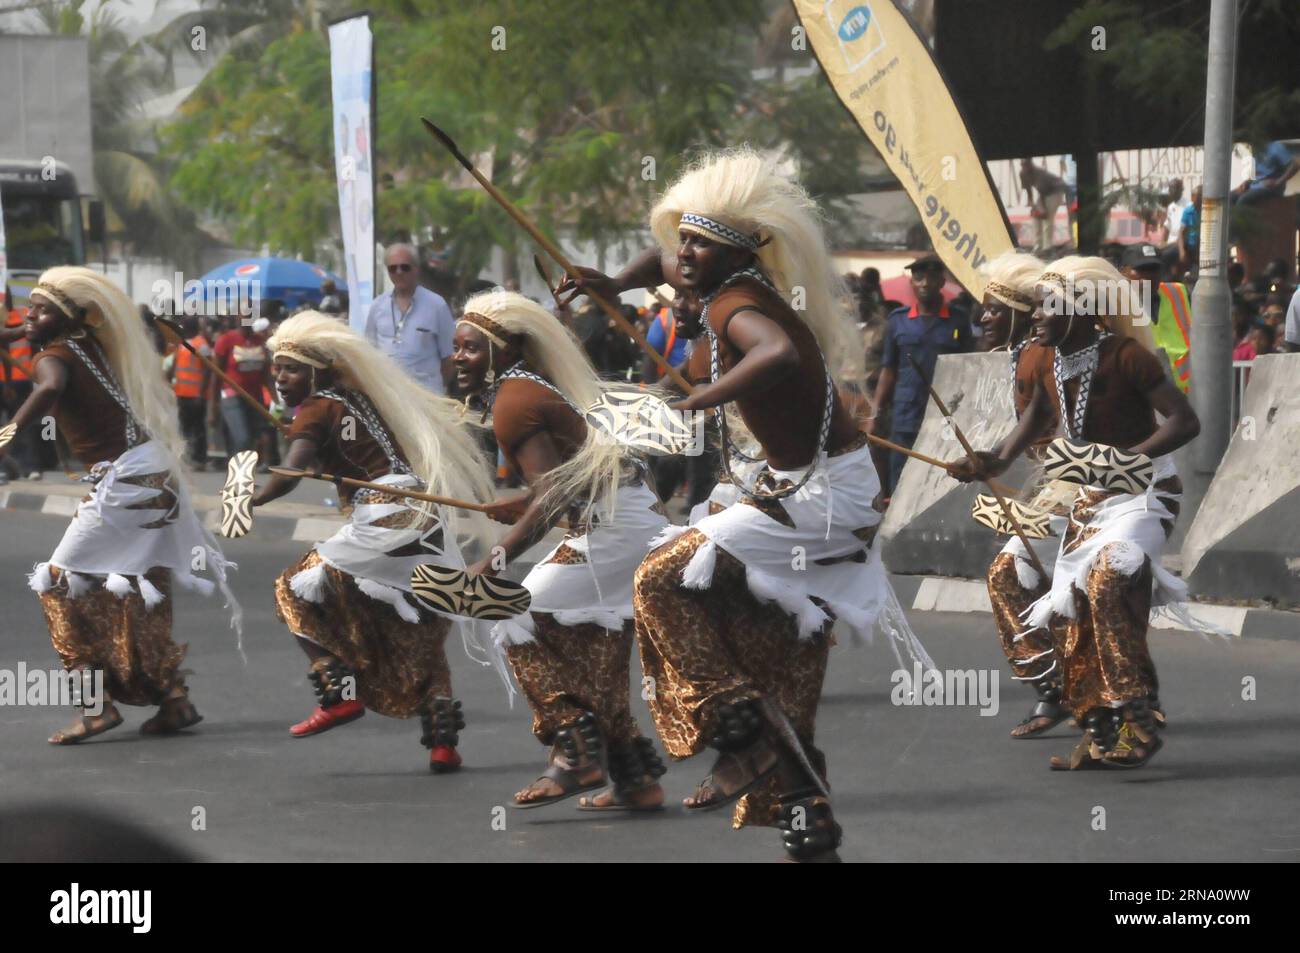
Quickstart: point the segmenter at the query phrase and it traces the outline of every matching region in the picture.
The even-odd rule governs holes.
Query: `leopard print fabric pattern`
[[[594,623],[571,626],[559,625],[550,614],[534,613],[535,641],[506,647],[506,654],[515,677],[533,712],[533,733],[542,744],[551,745],[558,730],[576,722],[587,711],[593,712],[609,746],[629,743],[640,735],[631,712],[629,689],[632,626],[630,621],[618,632],[609,631]]]
[[[293,593],[289,581],[298,573],[323,563],[314,549],[276,579],[275,594],[278,616],[294,634],[309,638],[357,673],[357,697],[368,709],[390,717],[407,718],[424,711],[434,698],[453,696],[451,678],[444,646],[452,621],[443,617],[430,617],[428,622],[410,623],[400,618],[392,606],[369,598],[358,589],[350,575],[324,563],[327,579],[323,603],[311,603]]]
[[[1008,553],[998,553],[988,571],[987,584],[996,629],[1002,649],[1011,666],[1013,677],[1020,679],[1033,679],[1045,674],[1055,664],[1054,644],[1050,631],[1040,627],[1028,631],[1017,641],[1016,636],[1023,629],[1022,614],[1029,605],[1048,591],[1047,580],[1040,579],[1038,586],[1031,590],[1024,588],[1019,581],[1014,556]]]
[[[165,597],[163,602],[148,610],[136,588],[123,599],[100,586],[74,599],[70,596],[65,572],[53,566],[48,567],[55,586],[39,595],[54,647],[68,670],[79,668],[103,670],[105,690],[114,702],[130,705],[159,705],[174,686],[184,683],[180,668],[188,646],[176,644],[172,638],[171,573],[159,567],[146,573],[146,577]]]
[[[652,552],[637,570],[634,601],[637,637],[644,672],[654,689],[648,704],[666,751],[679,760],[701,752],[714,731],[717,705],[768,696],[780,705],[824,776],[823,759],[812,745],[816,715],[832,639],[827,631],[800,641],[796,620],[773,606],[760,603],[748,590],[743,563],[719,547],[712,585],[708,590],[688,590],[680,585],[682,571],[706,538],[696,530],[690,530]],[[732,826],[773,825],[776,817],[776,779],[739,801],[734,814]]]

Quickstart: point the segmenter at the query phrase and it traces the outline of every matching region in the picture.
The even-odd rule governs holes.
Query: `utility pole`
[[[1191,360],[1191,399],[1201,423],[1201,433],[1193,448],[1196,474],[1213,474],[1227,448],[1233,428],[1230,413],[1233,378],[1231,355],[1230,296],[1226,273],[1235,70],[1237,0],[1212,0],[1209,25],[1204,148],[1204,177],[1200,227],[1199,270],[1192,297]]]

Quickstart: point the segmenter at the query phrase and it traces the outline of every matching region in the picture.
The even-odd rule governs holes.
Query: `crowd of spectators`
[[[887,295],[876,267],[843,276],[854,299],[865,359],[865,377],[845,394],[866,430],[909,449],[917,437],[928,399],[927,384],[939,354],[976,350],[983,346],[975,301],[966,292],[952,296],[943,262],[931,252],[909,263],[907,286],[889,282],[903,302]],[[280,406],[273,383],[267,341],[289,313],[280,301],[261,301],[255,315],[184,316],[179,319],[187,342],[261,403],[267,414],[260,413],[186,349],[170,347],[154,328],[163,370],[176,392],[189,467],[221,469],[228,454],[256,449],[261,470],[278,462],[282,448],[272,420],[287,418],[292,409]],[[367,315],[365,334],[426,386],[455,397],[454,375],[448,371],[455,325],[452,306],[430,287],[411,245],[393,245],[384,258],[393,289],[374,300]],[[1181,182],[1174,181],[1167,196],[1165,242],[1106,248],[1105,252],[1131,279],[1151,281],[1157,310],[1157,342],[1169,352],[1173,372],[1186,390],[1187,351],[1190,347],[1190,298],[1194,273],[1183,266],[1195,257],[1199,189],[1184,201]],[[1258,355],[1300,350],[1300,295],[1287,262],[1279,258],[1253,277],[1236,261],[1227,272],[1232,293],[1233,360],[1241,374]],[[572,330],[603,377],[636,385],[660,383],[668,369],[649,360],[599,307],[582,297],[572,308],[551,304],[557,318]],[[676,368],[685,364],[696,345],[677,334],[675,312],[689,306],[680,299],[639,308],[623,304],[623,313]],[[684,490],[691,505],[703,499],[715,479],[716,451],[702,457],[658,460],[653,467],[659,491],[667,497]],[[54,444],[28,429],[3,460],[0,483],[19,477],[38,480],[44,471],[62,468]],[[25,338],[10,339],[4,355],[3,421],[16,410],[30,389]],[[886,500],[896,485],[905,457],[873,446]],[[348,320],[347,293],[326,280],[317,303],[303,304]],[[6,290],[6,326],[11,333],[23,323],[24,309],[14,308]]]

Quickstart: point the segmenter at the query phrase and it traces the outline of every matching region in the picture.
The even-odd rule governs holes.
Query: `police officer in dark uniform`
[[[939,354],[969,352],[974,348],[969,316],[963,311],[944,302],[942,291],[947,271],[938,256],[930,252],[907,265],[917,305],[895,309],[887,318],[881,373],[875,392],[875,416],[868,421],[868,432],[875,434],[887,411],[892,408],[892,426],[888,439],[910,449],[917,437],[929,398],[928,383],[932,379]],[[882,474],[885,496],[892,496],[906,458],[897,452],[890,452],[889,473]],[[908,359],[909,355],[919,364],[925,376],[921,377]]]

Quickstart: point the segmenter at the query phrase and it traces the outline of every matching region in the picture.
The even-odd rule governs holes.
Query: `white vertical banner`
[[[335,159],[349,301],[349,324],[358,332],[363,331],[366,316],[375,293],[374,180],[372,141],[372,85],[374,81],[372,63],[373,44],[368,14],[333,23],[329,26]]]
[[[3,208],[3,202],[0,200],[0,286],[7,285],[8,278],[7,269],[7,247],[5,234]],[[7,318],[7,314],[0,316],[1,317]]]

